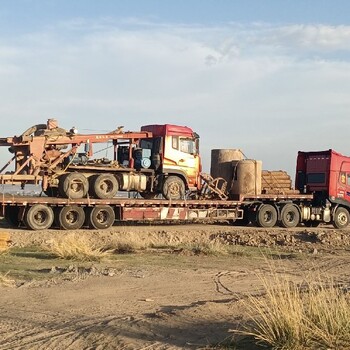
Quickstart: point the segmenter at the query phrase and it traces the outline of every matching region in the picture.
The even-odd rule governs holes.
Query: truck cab
[[[319,198],[327,199],[334,203],[341,204],[350,207],[350,157],[344,156],[331,149],[326,151],[310,152],[299,152],[297,161],[296,184],[297,188],[303,193],[313,193],[317,194]]]
[[[166,199],[180,199],[184,197],[186,191],[196,191],[200,189],[201,159],[199,153],[199,135],[190,128],[185,126],[180,126],[168,124],[162,125],[146,125],[141,127],[141,131],[147,131],[152,133],[153,137],[146,139],[140,139],[140,149],[151,149],[151,167],[156,171],[156,185],[157,191],[162,193]]]
[[[309,152],[298,152],[296,175],[296,187],[301,193],[312,194],[314,197],[312,210],[318,210],[321,217],[329,207],[332,217],[332,221],[337,228],[344,228],[350,223],[350,158],[330,149],[325,151]],[[323,220],[328,222],[329,220]]]

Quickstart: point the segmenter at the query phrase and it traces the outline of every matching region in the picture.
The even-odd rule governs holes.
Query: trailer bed
[[[233,222],[239,220],[250,219],[246,222],[255,221],[248,212],[256,212],[263,207],[268,208],[267,216],[269,216],[273,205],[276,209],[276,215],[289,203],[311,203],[313,195],[277,195],[265,194],[257,196],[243,196],[238,200],[176,200],[129,198],[115,197],[111,199],[101,199],[89,198],[75,199],[40,196],[28,196],[0,193],[0,215],[4,216],[9,222],[17,226],[24,225],[33,229],[42,229],[57,225],[66,229],[75,229],[78,219],[86,223],[80,222],[79,228],[85,225],[96,229],[109,228],[114,222],[133,221],[153,222],[160,221],[196,221],[208,222],[220,221]],[[259,226],[268,227],[268,223],[261,222]],[[276,224],[277,216],[273,224]]]

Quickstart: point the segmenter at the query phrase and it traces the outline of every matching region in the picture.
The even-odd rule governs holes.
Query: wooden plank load
[[[291,195],[295,194],[299,194],[299,191],[292,188],[292,181],[290,175],[285,171],[280,170],[274,171],[262,170],[262,193],[265,194]]]

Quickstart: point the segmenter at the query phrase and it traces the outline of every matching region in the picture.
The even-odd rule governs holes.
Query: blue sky
[[[186,0],[100,1],[67,0],[0,0],[0,119],[9,121],[2,125],[1,136],[12,136],[34,124],[45,122],[47,118],[54,117],[67,129],[74,125],[83,132],[112,130],[119,125],[124,125],[126,129],[136,130],[144,124],[165,122],[190,126],[201,135],[205,171],[209,168],[210,148],[241,148],[248,157],[262,160],[264,169],[286,169],[293,175],[297,150],[318,150],[332,148],[350,155],[348,138],[350,103],[350,1],[232,0]],[[8,155],[5,149],[0,152],[0,159],[4,161]]]
[[[50,22],[68,18],[80,17],[92,19],[98,17],[112,16],[117,18],[130,17],[148,18],[157,21],[167,21],[181,23],[198,23],[215,24],[233,21],[247,23],[258,21],[273,23],[312,23],[341,24],[347,21],[350,5],[347,0],[217,0],[93,0],[1,0],[1,13],[5,15],[1,24],[6,23],[7,28],[18,30],[26,26],[36,27],[49,24]]]

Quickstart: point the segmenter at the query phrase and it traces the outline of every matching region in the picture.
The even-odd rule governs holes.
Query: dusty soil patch
[[[8,229],[16,255],[3,256],[0,260],[1,271],[10,271],[20,282],[16,288],[0,287],[1,298],[0,349],[194,349],[203,348],[224,342],[232,336],[231,330],[239,327],[248,320],[242,304],[248,293],[261,291],[261,285],[256,274],[271,275],[271,265],[275,271],[300,281],[309,273],[329,274],[345,286],[349,283],[350,261],[347,250],[350,244],[349,231],[336,231],[330,228],[284,230],[280,229],[269,230],[250,228],[237,228],[218,225],[177,225],[172,226],[122,226],[103,231],[78,231],[78,233],[108,245],[133,237],[140,249],[134,254],[115,255],[112,259],[94,264],[67,261],[36,253],[26,254],[24,247],[41,244],[67,232],[51,230],[43,232]],[[177,254],[172,249],[158,249],[181,244],[215,242],[222,245],[232,245],[239,248],[239,254],[211,255]],[[272,249],[273,254],[262,256],[261,247]],[[243,349],[253,348],[252,343],[240,343]]]

